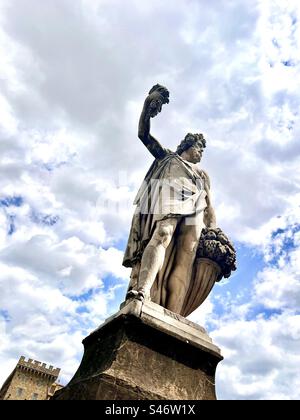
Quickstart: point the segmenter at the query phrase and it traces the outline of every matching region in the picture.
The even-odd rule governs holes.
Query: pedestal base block
[[[78,370],[68,385],[56,393],[52,398],[58,400],[166,400],[211,400],[216,399],[214,382],[216,366],[222,358],[220,351],[213,343],[203,328],[151,302],[142,303],[138,300],[134,299],[123,303],[119,312],[108,319],[105,323],[83,340],[85,350],[83,358]]]

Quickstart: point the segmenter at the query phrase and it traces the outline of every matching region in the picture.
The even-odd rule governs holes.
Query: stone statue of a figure
[[[210,182],[207,172],[197,167],[207,143],[202,134],[194,134],[188,133],[178,146],[176,152],[165,149],[150,133],[150,119],[160,113],[163,105],[169,103],[169,91],[164,87],[157,84],[150,91],[144,103],[139,122],[138,136],[153,156],[155,160],[147,173],[143,183],[139,190],[134,203],[137,207],[133,218],[128,242],[123,261],[123,266],[132,267],[131,279],[126,298],[134,297],[141,300],[148,299],[174,312],[185,316],[195,309],[191,303],[194,298],[189,291],[189,299],[187,295],[195,274],[195,261],[198,244],[203,228],[210,230],[216,229],[216,220],[211,201]]]

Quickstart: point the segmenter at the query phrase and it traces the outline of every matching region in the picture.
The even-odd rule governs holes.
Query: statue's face
[[[159,98],[151,101],[150,106],[150,115],[152,118],[156,116],[157,114],[161,112],[162,108],[162,100]]]
[[[197,143],[191,147],[187,150],[188,160],[189,161],[196,164],[200,162],[202,157],[203,151],[203,146],[198,143]]]

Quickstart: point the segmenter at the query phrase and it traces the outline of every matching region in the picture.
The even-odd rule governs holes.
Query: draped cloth
[[[147,173],[134,201],[136,208],[133,218],[126,250],[124,256],[123,265],[127,267],[133,267],[140,263],[145,248],[153,235],[157,222],[169,218],[174,217],[179,219],[172,239],[166,251],[164,263],[156,278],[151,290],[151,300],[166,307],[167,289],[168,279],[174,266],[176,255],[176,240],[181,223],[195,223],[203,225],[203,212],[207,205],[205,200],[206,194],[205,188],[206,174],[198,169],[195,165],[183,159],[176,153],[168,152],[163,158],[155,160]]]

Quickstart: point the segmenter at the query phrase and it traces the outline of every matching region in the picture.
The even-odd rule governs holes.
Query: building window
[[[32,400],[37,400],[38,396],[37,392],[36,394],[35,392],[32,396]]]
[[[21,388],[17,388],[17,397],[21,397],[23,392],[23,389]]]

